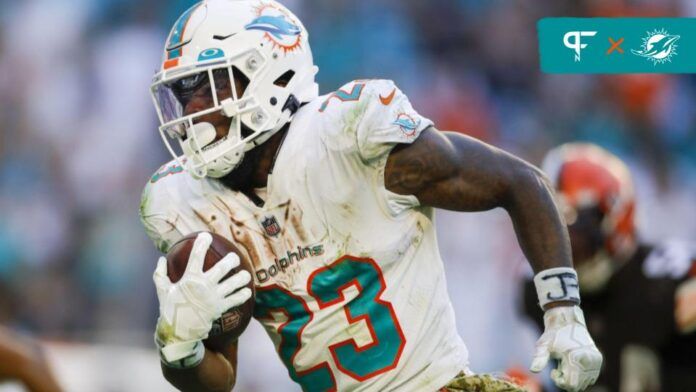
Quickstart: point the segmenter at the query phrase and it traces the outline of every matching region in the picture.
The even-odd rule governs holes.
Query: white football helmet
[[[207,176],[218,178],[228,174],[241,162],[245,152],[264,142],[289,122],[302,103],[309,102],[318,96],[318,86],[314,80],[318,69],[314,64],[306,30],[297,17],[279,3],[271,0],[207,0],[194,5],[177,20],[167,40],[162,67],[154,77],[151,91],[161,124],[160,133],[169,151],[190,174],[198,178]],[[218,112],[231,119],[230,131],[223,137],[218,136],[213,125],[201,118]],[[184,159],[172,148],[171,139],[178,139]],[[235,80],[247,86],[242,95],[237,90]]]

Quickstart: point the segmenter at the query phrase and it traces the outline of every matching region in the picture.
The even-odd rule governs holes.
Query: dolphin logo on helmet
[[[274,16],[267,16],[263,15],[255,19],[249,24],[244,27],[248,30],[261,30],[269,33],[278,39],[282,39],[286,36],[296,36],[300,34],[301,30],[299,27],[288,21],[284,15]]]

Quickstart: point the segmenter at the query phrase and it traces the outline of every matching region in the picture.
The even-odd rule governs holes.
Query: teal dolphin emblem
[[[633,54],[659,61],[670,57],[673,53],[676,41],[680,39],[680,36],[676,35],[662,34],[657,33],[645,40],[642,50],[632,50]]]
[[[298,36],[301,32],[301,28],[289,21],[283,15],[277,16],[271,16],[263,15],[265,16],[260,16],[245,26],[245,29],[250,30],[258,30],[267,32],[278,39],[283,39],[284,36]]]
[[[392,124],[399,126],[404,133],[408,136],[411,136],[415,134],[415,132],[420,124],[420,121],[415,121],[412,117],[402,112]]]
[[[406,118],[401,118],[394,122],[394,125],[397,125],[405,129],[412,130],[416,129],[417,125],[413,120]]]

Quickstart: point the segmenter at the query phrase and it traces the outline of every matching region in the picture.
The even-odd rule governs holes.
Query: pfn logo
[[[581,60],[581,50],[587,48],[588,44],[582,42],[582,37],[592,37],[596,35],[598,31],[572,31],[567,33],[566,33],[563,39],[564,44],[566,47],[575,51],[575,61],[578,62]]]

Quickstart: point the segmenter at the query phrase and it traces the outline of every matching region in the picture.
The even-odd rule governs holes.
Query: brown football
[[[219,319],[214,321],[213,325],[208,337],[204,342],[207,347],[214,351],[221,352],[225,351],[228,346],[238,338],[248,325],[253,314],[254,300],[255,295],[253,279],[246,287],[252,290],[252,298],[239,307],[233,308],[224,313]],[[240,258],[240,266],[236,267],[220,281],[226,279],[243,268],[253,276],[253,270],[250,263],[232,242],[219,235],[211,233],[213,239],[204,259],[204,271],[208,270],[230,252],[236,253]],[[172,283],[179,281],[185,272],[191,250],[198,233],[193,233],[186,236],[172,246],[166,256],[168,276]]]

